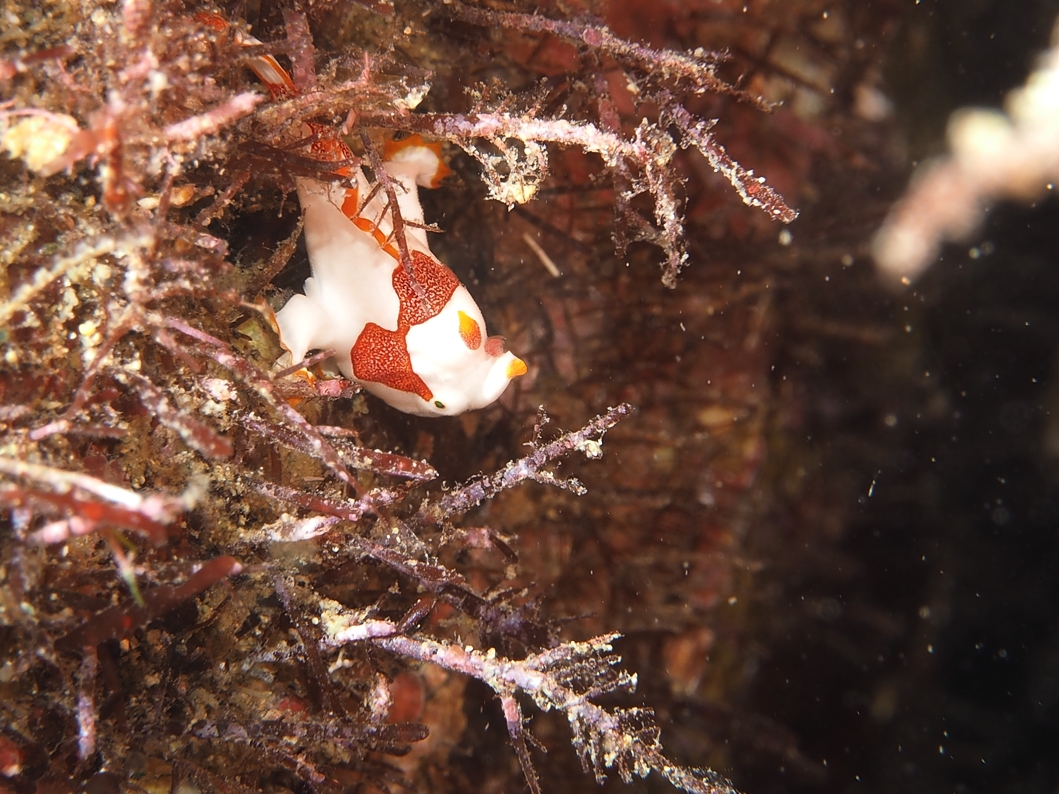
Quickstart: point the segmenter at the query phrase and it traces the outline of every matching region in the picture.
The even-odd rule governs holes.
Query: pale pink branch
[[[165,138],[170,142],[192,141],[215,133],[253,111],[265,98],[262,94],[254,92],[245,92],[235,96],[218,106],[206,112],[169,125],[164,131]]]
[[[293,68],[293,80],[300,92],[317,90],[317,84],[314,66],[314,56],[315,50],[306,15],[300,10],[284,8],[283,13],[288,42],[290,46],[290,55]]]
[[[223,460],[229,458],[233,452],[232,442],[215,431],[208,425],[172,403],[162,390],[148,379],[137,373],[115,368],[114,375],[116,379],[135,390],[144,406],[155,416],[162,425],[178,433],[187,445],[210,460]]]
[[[70,518],[49,522],[28,537],[31,542],[46,544],[52,544],[66,541],[71,538],[91,533],[96,530],[98,523],[76,516]]]
[[[694,118],[681,104],[671,100],[664,108],[665,114],[675,122],[684,135],[686,141],[690,141],[705,157],[713,169],[724,176],[736,190],[746,205],[764,210],[774,219],[790,224],[797,218],[798,212],[788,207],[782,197],[766,184],[764,178],[754,176],[731,158],[710,132],[715,123]]]
[[[48,486],[59,492],[67,491],[71,488],[79,488],[123,508],[138,512],[154,522],[169,523],[178,515],[193,507],[205,493],[201,483],[194,483],[180,496],[172,496],[156,492],[145,494],[129,490],[79,472],[75,472],[6,457],[0,457],[0,473],[15,477],[23,477]]]
[[[348,485],[360,496],[365,496],[365,490],[344,466],[338,453],[328,441],[299,413],[277,395],[269,377],[248,360],[239,354],[227,343],[175,317],[159,317],[156,324],[178,331],[201,343],[197,348],[199,353],[212,359],[244,381],[284,419],[287,425],[302,435],[306,443],[305,450],[319,459],[343,482]]]
[[[729,59],[726,53],[698,49],[685,53],[669,50],[659,50],[615,36],[605,25],[552,19],[542,15],[498,11],[493,9],[473,7],[456,0],[447,1],[438,8],[454,17],[487,27],[499,26],[516,30],[548,33],[576,45],[585,45],[592,50],[608,55],[622,64],[636,66],[650,74],[690,84],[697,91],[731,95],[762,110],[770,110],[770,105],[760,98],[738,89],[717,77],[715,64]]]
[[[602,438],[607,431],[632,412],[632,407],[625,402],[592,420],[579,430],[566,433],[548,444],[538,445],[534,439],[534,451],[523,458],[509,462],[503,469],[491,475],[484,476],[454,490],[435,502],[425,502],[415,518],[420,523],[436,523],[456,515],[461,515],[501,491],[528,480],[549,484],[564,488],[578,495],[584,494],[587,490],[575,479],[562,480],[544,468],[548,463],[578,450],[592,459],[602,456]],[[547,419],[541,410],[540,424],[546,423]]]
[[[556,710],[564,712],[574,735],[573,742],[586,771],[592,771],[601,784],[608,769],[615,768],[626,783],[656,770],[674,785],[693,794],[735,794],[730,782],[708,770],[688,769],[673,764],[663,755],[658,730],[650,711],[643,709],[607,709],[592,702],[591,697],[635,688],[637,676],[612,669],[621,659],[612,653],[617,634],[604,635],[585,642],[567,642],[555,648],[517,660],[499,655],[493,648],[483,652],[470,646],[402,633],[398,623],[370,617],[370,609],[352,610],[330,599],[320,599],[320,624],[323,628],[322,649],[334,649],[351,642],[367,642],[404,658],[425,662],[472,677],[488,685],[501,700],[510,737],[532,792],[540,791],[525,741],[522,714],[515,695],[527,694],[542,711]]]
[[[98,661],[96,648],[87,648],[82,658],[78,678],[77,716],[78,728],[78,757],[81,762],[86,762],[95,754],[97,741],[96,712],[94,694]]]
[[[0,82],[8,80],[16,74],[24,72],[49,59],[62,59],[74,54],[74,48],[68,45],[59,46],[33,52],[22,51],[13,58],[0,59]]]

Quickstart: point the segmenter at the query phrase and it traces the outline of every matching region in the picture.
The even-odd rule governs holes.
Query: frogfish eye
[[[435,400],[434,403],[435,407],[439,409],[444,409],[445,407],[444,403],[439,400]]]

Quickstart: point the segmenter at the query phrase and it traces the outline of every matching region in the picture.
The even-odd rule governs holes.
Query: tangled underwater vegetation
[[[0,539],[0,791],[395,789],[407,785],[441,791],[573,787],[560,747],[571,738],[588,786],[612,773],[627,782],[655,771],[681,791],[731,792],[730,783],[704,767],[728,765],[724,746],[700,723],[684,729],[680,754],[663,755],[661,719],[646,706],[698,702],[742,669],[734,620],[755,567],[742,545],[748,527],[769,508],[765,447],[778,419],[767,341],[801,254],[774,240],[796,205],[827,203],[814,184],[823,166],[871,170],[855,145],[824,130],[841,117],[849,139],[873,140],[879,76],[864,37],[889,13],[822,12],[819,2],[687,4],[637,32],[637,3],[612,3],[605,19],[459,3],[321,3],[236,11],[253,19],[254,44],[236,14],[227,29],[204,23],[193,5],[132,0],[12,6],[0,56],[4,252],[0,402],[0,491],[7,527]],[[492,409],[434,422],[405,417],[322,369],[333,350],[276,369],[281,349],[270,318],[307,274],[294,180],[344,185],[350,167],[367,166],[387,209],[398,261],[416,284],[396,198],[379,154],[392,135],[419,134],[441,142],[457,178],[423,201],[445,232],[433,243],[530,368]],[[245,66],[266,53],[288,62],[298,94],[269,102]],[[355,162],[313,159],[305,123],[343,131]],[[754,741],[815,775],[782,729],[762,727]],[[541,405],[579,431],[554,432]],[[515,752],[493,752],[495,721]],[[641,38],[681,41],[680,50],[635,43]],[[735,160],[752,160],[778,191]]]

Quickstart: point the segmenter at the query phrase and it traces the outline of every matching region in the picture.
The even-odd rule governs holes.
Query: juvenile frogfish
[[[504,348],[502,337],[488,337],[485,321],[478,305],[450,268],[439,261],[428,245],[418,187],[435,187],[449,172],[442,159],[440,145],[427,143],[418,134],[386,145],[383,167],[393,182],[411,261],[411,273],[402,265],[385,191],[373,188],[360,168],[347,163],[356,159],[335,129],[310,121],[299,131],[312,156],[324,163],[336,162],[335,172],[348,178],[349,186],[302,177],[296,179],[312,276],[304,282],[304,294],[294,295],[276,314],[281,341],[295,363],[313,349],[335,349],[335,363],[341,373],[400,411],[423,416],[452,415],[487,406],[499,398],[512,379],[527,373],[526,363]],[[250,58],[247,63],[276,99],[294,98],[298,92],[290,76],[271,55]],[[198,18],[213,29],[228,29],[227,21],[210,13]],[[261,44],[255,38],[244,36],[245,44]]]
[[[452,415],[489,405],[503,393],[512,379],[526,373],[526,363],[505,349],[501,337],[488,337],[481,309],[453,272],[433,255],[428,244],[417,188],[430,185],[445,172],[438,145],[428,145],[415,136],[387,146],[384,167],[394,182],[412,265],[412,279],[401,263],[396,244],[391,241],[392,223],[382,190],[361,208],[357,200],[372,189],[360,169],[355,169],[357,190],[298,177],[297,189],[304,217],[304,232],[313,276],[304,282],[304,295],[294,295],[276,315],[282,342],[296,362],[312,349],[334,349],[338,370],[387,403],[407,413],[428,416]]]

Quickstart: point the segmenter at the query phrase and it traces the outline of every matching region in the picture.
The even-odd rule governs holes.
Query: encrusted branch
[[[536,14],[497,11],[492,9],[474,7],[454,0],[438,6],[442,11],[461,20],[488,27],[498,26],[514,30],[548,33],[572,44],[586,46],[628,66],[635,66],[645,71],[669,79],[686,82],[697,92],[708,92],[731,95],[762,110],[768,111],[770,107],[763,99],[738,89],[716,76],[715,65],[728,59],[726,53],[707,51],[700,48],[688,53],[655,49],[616,36],[604,25],[553,19]]]
[[[593,772],[598,782],[603,782],[606,770],[615,769],[626,783],[656,770],[677,788],[697,794],[735,794],[735,789],[723,778],[709,771],[683,768],[669,762],[662,752],[659,730],[649,709],[607,709],[592,702],[590,698],[618,691],[630,691],[636,687],[636,676],[613,669],[621,658],[612,653],[617,634],[602,635],[587,642],[570,642],[520,660],[499,656],[494,649],[483,651],[455,643],[402,633],[399,624],[371,617],[366,611],[353,611],[332,600],[320,598],[320,624],[323,628],[322,648],[338,648],[349,643],[367,641],[396,655],[433,664],[474,678],[488,685],[500,697],[510,735],[531,792],[542,794],[526,745],[522,713],[515,695],[528,695],[541,711],[558,710],[565,713],[574,736],[573,742],[585,770]]]
[[[402,267],[409,278],[412,289],[425,306],[430,309],[429,299],[425,289],[417,282],[406,235],[404,218],[401,213],[394,183],[387,172],[368,134],[365,130],[361,134],[361,138],[377,181],[387,198],[387,211],[391,216],[392,235],[397,246]]]
[[[607,130],[591,122],[513,114],[503,111],[479,111],[466,114],[423,113],[400,118],[389,115],[363,113],[362,124],[414,131],[456,143],[483,165],[491,197],[510,205],[532,199],[547,163],[547,153],[539,143],[556,143],[599,155],[616,176],[616,187],[623,191],[616,201],[620,222],[632,226],[636,239],[644,239],[662,248],[666,255],[662,280],[666,287],[675,288],[678,274],[687,262],[683,208],[676,192],[680,182],[673,177],[673,158],[679,147],[660,126],[643,119],[629,138],[609,123]],[[680,133],[680,146],[695,145],[714,169],[729,180],[746,205],[763,209],[774,219],[790,224],[798,215],[764,180],[739,166],[710,134],[712,123],[695,118],[667,92],[659,92],[658,99],[663,107],[663,115],[675,124]],[[631,198],[645,188],[651,194],[656,229],[632,209]],[[502,178],[492,162],[498,158],[481,150],[475,139],[482,139],[499,151],[506,173]],[[643,186],[636,189],[637,177]]]
[[[348,471],[334,447],[296,410],[276,395],[270,379],[248,360],[238,354],[230,345],[192,326],[179,318],[165,317],[160,319],[159,324],[173,329],[201,343],[196,348],[201,354],[213,359],[248,384],[293,428],[305,437],[309,449],[343,482],[351,487],[359,496],[364,496],[364,489]]]
[[[165,526],[190,509],[205,495],[205,483],[194,479],[182,495],[173,495],[157,492],[136,492],[98,479],[86,474],[0,456],[0,474],[32,482],[44,488],[12,483],[0,483],[0,504],[15,507],[28,505],[45,506],[69,513],[69,518],[48,524],[33,536],[34,541],[45,543],[61,542],[72,536],[89,533],[101,523],[128,528],[144,533],[156,544],[164,543],[166,536]]]
[[[435,502],[429,501],[422,506],[416,517],[418,523],[436,523],[464,513],[503,490],[528,480],[559,486],[579,495],[585,493],[584,486],[574,478],[563,480],[544,468],[549,463],[574,451],[583,452],[589,459],[602,457],[602,438],[607,431],[632,412],[632,407],[624,402],[592,420],[579,430],[566,433],[548,444],[539,445],[536,437],[533,443],[534,451],[523,458],[510,462],[502,469],[491,475],[484,476],[454,490]],[[539,413],[538,428],[548,421],[542,407]]]
[[[766,184],[763,177],[756,177],[732,159],[710,132],[715,123],[696,119],[680,104],[670,98],[663,108],[663,117],[671,119],[683,133],[685,146],[692,144],[703,154],[715,171],[723,175],[735,188],[746,205],[763,209],[775,219],[787,223],[793,222],[799,213],[787,206],[782,197]]]

